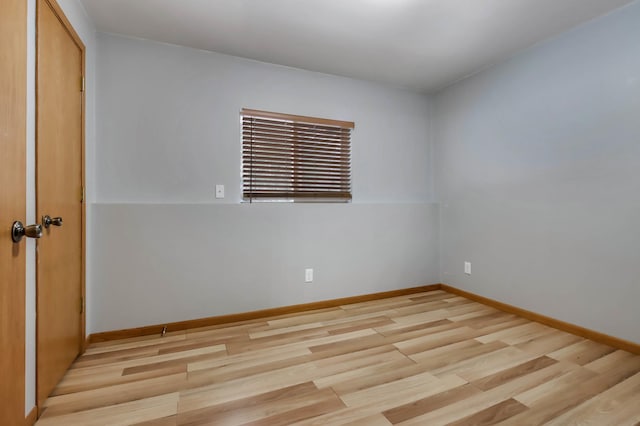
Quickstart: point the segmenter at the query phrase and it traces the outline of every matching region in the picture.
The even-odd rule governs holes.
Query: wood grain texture
[[[0,16],[0,226],[0,425],[20,425],[25,419],[25,256],[27,243],[24,239],[19,243],[13,243],[10,231],[14,221],[26,221],[26,140],[27,4],[24,0],[7,0],[2,2]]]
[[[486,305],[485,309],[479,309],[472,312],[465,312],[463,307],[453,319],[462,324],[467,321],[477,324],[493,325],[496,332],[508,327],[501,314],[486,309],[493,308],[513,314],[512,321],[513,326],[527,324],[527,332],[518,334],[520,330],[509,330],[514,339],[526,341],[531,337],[527,333],[536,333],[536,325],[528,324],[526,319],[594,341],[586,344],[593,345],[597,342],[602,343],[607,350],[620,349],[636,354],[640,354],[640,344],[604,334],[542,315],[458,289],[445,284],[433,284],[422,286],[316,302],[206,318],[97,333],[91,335],[87,338],[88,344],[136,337],[158,335],[166,326],[169,331],[182,331],[192,329],[233,323],[242,321],[255,320],[280,315],[301,313],[312,310],[328,309],[340,306],[352,305],[352,309],[377,309],[373,307],[360,307],[359,304],[371,301],[424,292],[444,290],[437,294],[426,294],[420,301],[433,302],[432,306],[438,306],[438,300],[447,298],[452,299],[445,306],[451,308],[462,300],[470,299]],[[396,323],[389,329],[380,328],[381,334],[392,333],[394,328],[400,330],[411,327],[410,323],[405,326]],[[552,330],[538,327],[538,333],[550,334]],[[426,323],[421,321],[418,315],[416,328],[423,328]],[[452,298],[448,293],[460,296],[458,300]],[[411,322],[416,317],[403,319],[404,322]],[[488,336],[484,339],[490,339],[494,336]],[[426,316],[433,315],[426,312]],[[593,351],[597,351],[594,346]]]
[[[37,419],[38,410],[37,407],[33,407],[29,413],[26,417],[24,422],[25,426],[30,426],[34,425]]]
[[[444,291],[458,295],[498,309],[505,312],[511,313],[542,324],[600,343],[640,355],[640,344],[615,337],[556,319],[488,298],[456,288],[442,283],[440,287]]]
[[[36,216],[60,216],[64,219],[61,227],[53,226],[43,230],[44,235],[37,243],[37,293],[36,368],[37,400],[39,408],[82,349],[84,344],[84,327],[81,303],[83,292],[84,227],[81,194],[83,183],[83,170],[84,96],[81,83],[84,70],[84,47],[55,0],[37,0],[36,14]]]
[[[300,312],[167,333],[166,337],[148,336],[95,343],[72,366],[45,405],[39,425],[137,424],[142,425],[392,425],[455,425],[571,423],[633,425],[640,419],[640,356],[599,344],[440,290],[436,290]]]
[[[105,342],[134,337],[160,334],[164,327],[171,332],[232,323],[236,322],[252,320],[287,314],[294,314],[314,310],[337,307],[343,305],[418,293],[440,289],[440,284],[429,285],[356,296],[308,303],[241,313],[217,316],[192,320],[153,325],[128,329],[118,330],[91,334],[89,338],[90,343]]]

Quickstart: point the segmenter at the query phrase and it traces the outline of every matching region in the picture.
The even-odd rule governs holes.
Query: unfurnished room
[[[549,425],[640,426],[640,0],[0,0],[0,426],[211,425]]]

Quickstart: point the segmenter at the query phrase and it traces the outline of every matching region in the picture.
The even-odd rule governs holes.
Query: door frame
[[[81,177],[82,193],[78,195],[81,200],[81,292],[82,301],[79,332],[80,342],[78,352],[80,356],[86,349],[88,342],[86,338],[86,217],[85,148],[85,136],[86,128],[85,124],[86,88],[85,84],[86,66],[86,47],[56,0],[36,0],[36,32],[35,89],[36,96],[35,109],[35,128],[36,160],[35,164],[36,182],[36,195],[39,190],[37,183],[38,164],[37,153],[37,148],[40,138],[38,131],[38,83],[40,70],[38,60],[40,46],[38,45],[39,17],[42,7],[49,7],[81,51],[82,79],[78,84],[82,84],[81,99]],[[41,356],[38,346],[38,321],[36,317],[36,406],[38,406],[38,417],[42,412],[45,401],[38,398],[39,380],[38,364],[37,360]],[[38,270],[36,266],[36,316],[39,310],[37,304],[40,279]],[[36,212],[39,211],[36,196]],[[36,250],[36,263],[39,255]]]

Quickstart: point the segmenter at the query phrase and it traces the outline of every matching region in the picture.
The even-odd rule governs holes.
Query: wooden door
[[[18,244],[12,242],[10,231],[13,222],[17,220],[24,221],[26,212],[26,73],[26,61],[27,3],[23,0],[3,0],[0,15],[0,219],[0,425],[23,425],[25,418],[25,254],[26,245],[24,240]]]
[[[61,226],[50,226],[44,229],[44,236],[38,241],[37,268],[37,397],[39,408],[81,351],[84,342],[83,293],[84,212],[82,196],[83,180],[83,91],[84,47],[54,0],[38,0],[37,8],[36,135],[36,210],[39,218],[45,215],[62,218]]]

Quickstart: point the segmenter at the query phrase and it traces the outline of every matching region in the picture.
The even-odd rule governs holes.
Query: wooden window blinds
[[[242,121],[242,161],[243,199],[247,201],[305,201],[346,202],[351,200],[351,131],[354,127],[354,122],[348,122],[246,109],[241,110]]]

